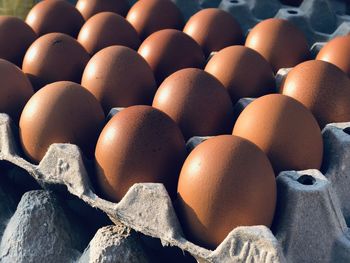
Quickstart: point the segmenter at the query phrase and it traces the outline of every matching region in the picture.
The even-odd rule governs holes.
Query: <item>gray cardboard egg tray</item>
[[[13,164],[13,169],[2,171],[9,180],[17,185],[28,186],[30,180],[34,179],[44,190],[30,191],[24,194],[16,209],[11,187],[0,186],[0,262],[37,262],[41,260],[45,262],[154,262],[145,251],[145,246],[138,233],[159,239],[164,246],[173,246],[189,253],[199,262],[350,262],[350,239],[346,222],[350,222],[350,139],[350,123],[329,124],[323,131],[325,150],[322,172],[315,170],[282,172],[277,178],[278,200],[272,231],[264,226],[238,227],[231,232],[217,249],[212,251],[198,246],[185,239],[170,199],[163,185],[154,183],[142,183],[133,185],[124,198],[117,204],[104,200],[95,193],[84,159],[77,146],[70,144],[53,144],[39,165],[33,165],[21,157],[21,152],[16,140],[16,130],[7,114],[0,114],[0,160]],[[75,209],[75,215],[81,213],[80,203],[85,203],[104,212],[116,224],[99,229],[82,254],[88,239],[79,219],[72,219],[64,205],[66,189],[72,196],[76,196],[79,204]],[[194,137],[187,142],[188,152],[209,137]],[[252,99],[242,99],[236,106],[235,112],[239,113]],[[18,166],[23,172],[14,171]],[[285,76],[282,69],[280,79]]]

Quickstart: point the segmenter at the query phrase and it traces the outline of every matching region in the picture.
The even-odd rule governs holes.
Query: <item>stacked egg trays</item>
[[[350,262],[350,238],[347,225],[350,218],[350,123],[328,124],[322,132],[324,143],[324,154],[322,172],[315,170],[282,172],[276,179],[278,195],[275,217],[271,230],[264,226],[239,227],[233,230],[213,252],[190,242],[184,236],[167,192],[162,184],[142,183],[133,185],[122,200],[116,204],[100,198],[95,192],[89,177],[90,167],[77,146],[69,144],[53,144],[39,165],[34,165],[22,158],[21,150],[17,144],[17,131],[6,114],[0,114],[0,155],[3,177],[0,186],[0,262],[37,262],[51,257],[52,262],[153,262],[160,260],[162,254],[168,254],[177,262],[192,261],[192,257],[181,257],[181,254],[191,255],[199,262]],[[255,0],[234,0],[212,1],[178,0],[175,1],[187,17],[205,7],[218,7],[232,13],[240,23],[245,33],[261,20],[271,17],[277,17],[290,20],[304,30],[308,38],[314,57],[325,42],[337,35],[344,35],[350,32],[350,16],[346,15],[346,2],[336,1],[318,0],[306,0],[298,7],[282,5],[278,0],[261,1]],[[187,143],[188,153],[207,137],[193,137]],[[237,114],[248,105],[251,99],[242,99],[234,106]],[[277,86],[289,71],[282,68],[276,76]],[[85,247],[94,234],[94,230],[109,223],[109,218],[116,225],[100,228],[87,247]],[[175,252],[165,246],[177,248]],[[28,242],[34,238],[35,242]]]

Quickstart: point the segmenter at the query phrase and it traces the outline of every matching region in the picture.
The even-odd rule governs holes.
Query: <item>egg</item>
[[[99,103],[91,93],[78,84],[67,81],[61,81],[47,85],[32,96],[25,106],[21,115],[19,124],[21,144],[26,155],[29,159],[37,163],[42,159],[50,145],[54,143],[70,143],[78,145],[87,158],[93,158],[95,145],[100,131],[104,123],[104,114],[102,108]]]
[[[125,16],[129,8],[129,5],[127,0],[78,0],[76,4],[76,7],[80,12],[86,21],[87,20],[94,15],[101,12],[113,12],[123,16]]]
[[[92,17],[85,23],[80,32],[78,36],[78,42],[92,55],[104,48],[109,46],[116,45],[121,45],[129,47],[133,49],[137,49],[140,45],[140,41],[138,35],[136,31],[127,20],[121,16],[117,14],[110,12],[104,12],[96,14]]]
[[[144,59],[135,51],[129,48],[121,46],[111,46],[100,51],[94,55],[87,65],[84,71],[81,84],[93,94],[103,106],[105,113],[107,113],[114,107],[126,107],[139,104],[151,104],[157,88],[153,73],[150,67]]]
[[[175,197],[178,178],[180,170],[186,155],[185,142],[180,130],[174,121],[164,113],[150,106],[143,106],[139,105],[124,109],[112,118],[103,129],[98,140],[95,153],[96,163],[96,171],[97,181],[103,196],[109,200],[117,202],[121,199],[133,184],[144,182],[163,183],[171,197]]]
[[[138,33],[142,41],[150,35],[155,32],[164,29],[177,29],[181,30],[183,26],[183,17],[180,10],[178,8],[174,3],[168,0],[139,0],[132,6],[127,15],[126,19],[131,23]]]
[[[240,137],[229,135],[221,135],[207,140],[196,147],[187,158],[182,168],[179,179],[178,188],[177,211],[186,236],[189,240],[209,249],[215,249],[233,229],[239,226],[264,225],[270,227],[273,219],[276,203],[276,184],[273,169],[266,155],[254,144]]]
[[[78,34],[80,29],[84,23],[84,19],[80,13],[73,5],[66,1],[62,0],[45,0],[38,3],[30,10],[25,20],[28,25],[40,36],[44,35],[44,34],[56,32],[65,33],[75,38]]]
[[[246,39],[245,46],[246,46],[255,50],[263,56],[272,66],[275,73],[281,68],[287,68],[292,67],[309,58],[309,47],[304,33],[301,31],[290,22],[286,20],[274,18],[270,19],[267,19],[259,23],[251,30]]]
[[[216,77],[224,86],[229,92],[232,102],[235,103],[241,98],[248,97],[259,97],[266,94],[276,92],[276,89],[274,73],[269,63],[257,52],[247,47],[236,45],[238,46],[231,46],[223,49],[217,53],[210,59],[205,68],[205,71]]]
[[[340,36],[336,37],[330,41],[321,49],[316,58],[318,60],[329,62],[335,65],[345,72],[350,78],[350,36],[346,35],[348,36]]]
[[[9,61],[17,65],[17,66],[21,66],[25,53],[29,46],[34,42],[37,37],[36,33],[22,20],[16,17],[6,16],[0,16],[0,57]]]
[[[3,59],[0,59],[0,112],[8,114],[13,120],[17,123],[24,106],[29,99],[34,93],[32,86],[30,82],[26,76],[18,67],[11,63]]]
[[[165,29],[156,32],[149,36],[141,45],[138,50],[139,54],[141,54],[149,64],[153,71],[158,84],[159,84],[167,77],[178,70],[191,67],[200,68],[205,64],[205,58],[203,52],[200,47],[191,37],[180,31],[173,29]]]
[[[66,34],[58,33],[50,33],[39,38],[30,46],[25,55],[22,68],[23,72],[26,73],[33,85],[36,91],[47,84],[57,81],[69,80],[68,81],[80,82],[83,71],[90,58],[85,49],[74,39]]]
[[[239,116],[234,126],[233,134],[249,140],[255,144],[267,154],[277,176],[280,171],[291,170],[320,169],[322,161],[323,151],[323,143],[320,129],[314,116],[299,102],[290,97],[279,94],[270,94],[259,98],[249,104],[242,112]]]
[[[186,139],[188,139],[193,136],[205,136],[223,134],[230,134],[233,126],[233,107],[228,93],[219,81],[214,77],[208,73],[202,70],[194,68],[187,68],[178,71],[166,78],[160,86],[154,98],[152,106],[163,111],[171,117],[180,127]]]
[[[228,46],[239,44],[243,43],[243,35],[240,26],[234,17],[230,14],[224,11],[217,8],[207,8],[209,9],[204,9],[198,12],[191,17],[186,24],[183,31],[194,39],[202,48],[207,57],[210,53],[214,51],[218,51]]]
[[[321,128],[323,128],[326,124],[336,122],[345,122],[350,121],[350,81],[347,75],[342,70],[330,63],[318,60],[312,60],[300,64],[291,70],[288,74],[282,87],[282,94],[292,97],[300,102],[314,114]]]

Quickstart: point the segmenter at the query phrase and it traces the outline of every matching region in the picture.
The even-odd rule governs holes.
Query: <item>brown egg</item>
[[[335,65],[345,72],[350,78],[350,36],[346,35],[348,36],[340,36],[336,37],[330,41],[321,49],[316,58],[317,60],[321,60],[329,62]]]
[[[205,136],[223,134],[229,134],[233,126],[233,107],[229,95],[223,86],[216,78],[202,70],[193,68],[186,68],[174,73],[164,80],[160,86],[154,98],[152,106],[161,110],[169,115],[180,127],[186,139],[188,139],[193,136]]]
[[[17,123],[23,108],[28,100],[34,93],[33,89],[30,82],[27,77],[18,67],[11,63],[5,60],[0,59],[0,113],[6,113]]]
[[[320,129],[313,115],[299,102],[287,96],[279,94],[266,95],[257,99],[248,105],[239,116],[235,124],[233,131],[233,135],[248,139],[262,149],[268,155],[277,176],[279,172],[286,170],[320,169],[323,153],[323,143]]]
[[[42,159],[50,145],[54,143],[72,143],[77,145],[81,148],[83,153],[89,158],[93,157],[94,150],[99,133],[104,123],[104,116],[102,108],[92,94],[78,84],[67,81],[61,81],[49,84],[34,94],[25,106],[21,116],[19,125],[20,129],[20,138],[25,153],[33,162],[38,162]]]
[[[90,91],[100,102],[107,114],[112,107],[126,107],[139,104],[151,104],[157,88],[152,70],[144,59],[135,51],[129,48],[121,46],[112,46],[102,50],[92,57],[85,69],[82,79],[82,85]]]
[[[288,74],[282,88],[282,94],[292,97],[300,102],[314,114],[321,128],[323,128],[326,124],[336,122],[345,122],[350,121],[350,81],[347,75],[337,67],[330,63],[317,60],[312,60],[300,64],[291,70]]]
[[[242,46],[230,46],[220,51],[213,56],[206,65],[205,70],[214,76],[223,84],[230,94],[232,102],[235,103],[241,98],[246,97],[259,97],[266,94],[276,92],[276,87],[275,82],[274,73],[269,63],[257,52],[249,48]]]
[[[120,15],[125,16],[129,8],[129,5],[127,0],[78,0],[76,6],[76,7],[80,12],[84,18],[86,20],[87,20],[94,15],[101,12],[112,12]]]
[[[139,0],[132,6],[127,15],[126,19],[131,23],[138,33],[142,41],[150,35],[155,32],[164,29],[177,29],[181,30],[183,26],[183,18],[181,12],[176,5],[169,0]]]
[[[234,17],[230,14],[222,10],[215,8],[207,8],[209,9],[204,9],[198,12],[191,17],[186,24],[183,31],[194,39],[202,48],[207,57],[212,51],[218,51],[228,46],[239,44],[241,44],[243,40],[242,30],[241,30],[240,26]]]
[[[73,5],[66,1],[62,0],[46,0],[38,3],[31,9],[26,18],[26,23],[31,26],[36,33],[40,36],[49,33],[56,32],[65,33],[75,38],[78,34],[80,29],[84,23],[84,19],[80,13]]]
[[[133,106],[123,110],[113,117],[107,124],[103,130],[98,140],[95,153],[98,183],[105,197],[112,201],[118,202],[133,184],[143,182],[163,183],[168,191],[171,197],[175,196],[178,178],[180,170],[186,155],[185,142],[180,130],[172,119],[162,112],[150,106]]]
[[[190,67],[201,68],[205,62],[205,57],[200,47],[191,37],[180,31],[172,29],[165,29],[154,33],[145,40],[140,46],[138,51],[145,59],[151,67],[159,84],[168,76],[181,69]]]
[[[76,40],[69,36],[61,33],[50,33],[39,38],[30,46],[24,58],[22,68],[23,72],[27,74],[33,85],[36,91],[47,84],[57,81],[70,80],[68,81],[80,82],[83,71],[90,58],[86,51]]]
[[[0,57],[9,61],[17,65],[17,66],[21,66],[23,58],[27,49],[35,40],[37,36],[33,30],[22,20],[16,17],[6,16],[0,16]]]
[[[276,201],[276,185],[274,173],[268,158],[256,145],[242,138],[230,135],[222,135],[207,140],[199,145],[190,153],[183,166],[180,174],[178,186],[178,203],[177,210],[186,236],[195,243],[214,250],[234,228],[240,226],[263,225],[270,227],[274,216]]]
[[[131,25],[126,19],[119,15],[111,12],[104,12],[96,14],[92,17],[85,23],[80,32],[78,36],[78,40],[87,51],[92,55],[104,48],[109,46],[116,45],[120,45],[129,47],[133,49],[137,49],[140,45],[140,41],[137,33]]]
[[[257,51],[272,65],[274,72],[276,72],[281,68],[285,68],[292,67],[309,58],[309,49],[305,34],[287,20],[272,18],[271,19],[267,19],[257,24],[250,32],[247,37],[245,45]]]

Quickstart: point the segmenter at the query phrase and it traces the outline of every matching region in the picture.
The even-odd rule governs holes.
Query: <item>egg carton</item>
[[[13,190],[9,191],[7,183],[5,190],[3,180],[0,189],[0,195],[2,198],[0,202],[1,222],[6,222],[6,227],[0,229],[0,262],[4,263],[23,262],[82,262],[86,263],[129,262],[152,262],[150,257],[139,243],[137,234],[125,226],[120,224],[107,226],[100,228],[89,243],[90,236],[81,218],[76,217],[58,196],[52,192],[44,190],[29,191],[24,194],[16,207],[16,201],[18,198]]]
[[[218,7],[229,12],[238,20],[244,32],[247,32],[258,23],[263,20],[272,17],[285,19],[290,21],[298,27],[305,33],[310,45],[316,42],[325,42],[334,37],[340,35],[347,35],[350,31],[350,17],[347,13],[346,1],[328,0],[304,0],[299,7],[294,7],[282,5],[278,0],[261,1],[257,0],[223,0]]]
[[[350,123],[330,124],[323,130],[325,145],[325,157],[324,166],[325,176],[316,170],[282,172],[277,178],[278,201],[272,231],[264,226],[239,227],[233,230],[219,246],[213,251],[203,248],[186,240],[167,192],[162,184],[148,183],[134,184],[119,203],[113,203],[99,197],[92,186],[93,176],[89,176],[87,167],[78,147],[70,144],[52,144],[39,165],[33,165],[21,157],[21,152],[17,145],[9,117],[5,114],[0,114],[0,159],[23,169],[25,173],[8,173],[11,180],[23,185],[28,185],[28,179],[33,178],[42,188],[61,192],[68,192],[92,207],[102,211],[117,225],[123,225],[147,236],[159,239],[162,245],[176,247],[189,253],[199,262],[350,262],[350,242],[346,222],[350,220],[349,188],[350,180],[350,170],[347,163],[350,157]],[[208,137],[194,137],[187,142],[188,152]],[[8,239],[5,233],[0,244],[11,244],[19,238],[15,235]],[[142,247],[138,239],[134,239],[130,246],[134,248],[130,253],[134,255],[135,246]],[[82,212],[80,200],[74,211],[78,214]],[[247,100],[239,106],[242,110],[252,100]],[[0,245],[0,257],[8,253]],[[93,241],[89,249],[95,250]],[[6,228],[14,229],[10,225],[12,218]]]

